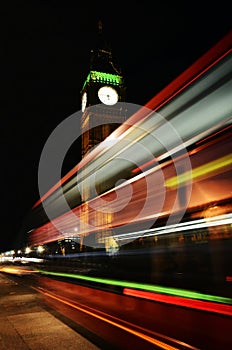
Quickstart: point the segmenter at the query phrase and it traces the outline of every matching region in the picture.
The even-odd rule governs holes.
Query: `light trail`
[[[198,180],[204,176],[216,171],[221,170],[226,167],[232,164],[232,153],[229,153],[229,154],[225,156],[205,164],[195,168],[190,171],[187,172],[171,178],[165,181],[165,186],[168,187],[175,187],[181,184],[184,184],[192,180]]]
[[[181,297],[177,297],[161,294],[142,291],[126,288],[125,287],[122,293],[126,295],[144,299],[152,300],[156,302],[160,302],[189,308],[201,310],[225,315],[232,316],[232,307],[228,305],[222,304],[217,304],[217,303],[198,300],[182,298]]]
[[[112,237],[119,239],[117,240],[134,239],[143,237],[147,237],[167,234],[177,232],[189,231],[190,230],[205,228],[224,225],[228,225],[232,224],[232,214],[223,214],[223,215],[212,217],[205,219],[200,219],[186,222],[162,227],[155,228],[147,230],[143,230],[129,233],[124,233],[119,235],[109,236]]]
[[[98,311],[98,313],[93,309],[81,306],[80,306],[46,291],[44,291],[40,288],[33,287],[34,289],[43,294],[68,306],[73,308],[99,320],[118,328],[144,340],[165,350],[179,350],[180,347],[175,347],[180,345],[182,349],[184,345],[187,349],[198,350],[197,348],[193,347],[188,344],[179,341],[173,338],[167,337],[161,334],[155,334],[155,333],[134,325],[128,322],[115,317],[115,316],[105,314],[105,313]],[[166,338],[171,342],[176,343],[176,346],[171,345],[166,343],[165,342],[155,338],[155,336],[162,338]],[[153,333],[153,337],[142,332]]]
[[[196,299],[217,303],[228,304],[229,306],[229,311],[232,316],[232,298],[223,297],[214,295],[205,294],[193,291],[175,288],[169,287],[165,287],[157,285],[153,285],[141,283],[124,281],[108,279],[96,277],[92,277],[83,275],[67,273],[46,271],[44,270],[38,270],[41,274],[53,276],[66,277],[81,280],[103,284],[107,284],[112,286],[118,286],[124,288],[134,289],[146,291],[154,293],[161,293],[166,294],[170,296],[178,296],[183,298]],[[223,309],[217,308],[215,304],[215,310],[220,313]],[[202,303],[202,310],[204,310],[203,305]],[[211,306],[213,310],[213,305],[211,305]]]

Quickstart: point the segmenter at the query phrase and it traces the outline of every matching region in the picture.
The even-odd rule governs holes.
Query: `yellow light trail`
[[[176,187],[181,184],[188,182],[190,180],[195,180],[203,176],[225,167],[232,164],[232,153],[229,154],[216,160],[215,160],[203,165],[196,168],[183,174],[178,175],[171,178],[165,181],[166,188],[167,187]]]

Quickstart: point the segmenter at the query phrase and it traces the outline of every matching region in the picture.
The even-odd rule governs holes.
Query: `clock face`
[[[86,107],[87,101],[87,94],[85,91],[82,96],[82,105],[81,106],[82,112],[84,112]]]
[[[116,90],[109,86],[102,86],[98,91],[98,96],[101,102],[107,105],[113,105],[117,103],[118,101],[118,95]]]

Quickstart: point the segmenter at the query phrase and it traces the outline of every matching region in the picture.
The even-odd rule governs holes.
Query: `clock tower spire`
[[[105,40],[103,33],[103,25],[101,19],[98,22],[98,33],[95,48],[91,50],[91,55],[89,71],[80,93],[81,95],[81,106],[82,114],[81,121],[82,143],[82,158],[95,146],[101,142],[107,137],[125,120],[125,116],[120,105],[120,102],[125,102],[125,90],[124,79],[119,68],[114,61],[111,50]]]

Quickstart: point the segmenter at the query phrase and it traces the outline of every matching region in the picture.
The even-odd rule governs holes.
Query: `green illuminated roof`
[[[90,71],[90,72],[87,77],[87,78],[84,83],[83,88],[91,81],[92,82],[97,82],[107,84],[115,85],[119,85],[123,84],[123,80],[122,76],[114,74],[106,73],[95,71]]]

